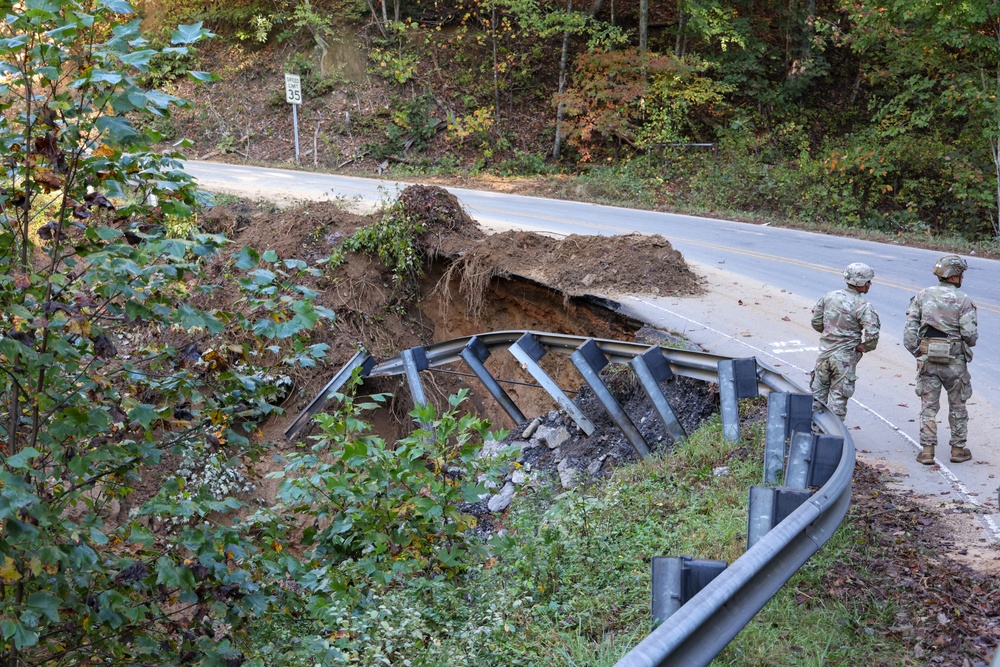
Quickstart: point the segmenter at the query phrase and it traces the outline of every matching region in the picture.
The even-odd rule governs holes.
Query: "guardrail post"
[[[811,496],[811,492],[803,488],[753,486],[750,491],[749,506],[749,517],[747,543],[748,550]]]
[[[401,356],[408,385],[413,399],[414,407],[422,407],[427,405],[427,398],[419,374],[419,370],[425,370],[429,367],[423,347],[415,347],[403,351]],[[421,422],[422,427],[429,430],[430,424]]]
[[[424,406],[427,404],[427,398],[419,375],[419,371],[428,369],[428,364],[426,354],[423,347],[415,347],[402,351],[402,358],[406,378],[412,396],[415,407]]]
[[[739,436],[739,420],[738,403],[739,399],[758,396],[756,359],[752,357],[744,359],[733,359],[719,361],[717,365],[720,390],[721,413],[723,426],[723,436],[725,440],[732,441],[737,440]]]
[[[777,392],[768,395],[768,400],[763,484],[768,485],[778,484],[778,473],[784,468],[789,439],[793,432],[811,432],[812,396],[808,394]]]
[[[599,371],[608,365],[608,361],[595,342],[591,339],[584,342],[569,356],[572,362],[609,415],[629,441],[640,459],[648,457],[650,453],[650,449],[638,429],[618,402],[599,375]]]
[[[654,408],[668,433],[675,443],[687,436],[685,430],[677,418],[664,393],[659,387],[659,383],[672,379],[674,375],[659,346],[653,346],[640,355],[633,357],[630,363],[640,381],[641,385],[653,404]]]
[[[526,420],[525,416],[484,365],[484,361],[492,354],[477,336],[473,336],[459,354],[487,390],[501,406],[516,424],[521,424]]]
[[[592,435],[595,430],[595,426],[546,373],[537,362],[546,354],[546,350],[531,333],[525,333],[507,349],[535,379],[556,401],[574,421],[580,429],[588,435]]]
[[[285,435],[288,439],[293,437],[323,408],[325,404],[350,378],[356,368],[360,368],[360,374],[362,378],[367,377],[376,364],[376,360],[365,350],[361,349],[346,363],[293,421],[285,431]]]
[[[785,483],[790,486],[801,488],[818,487],[826,483],[838,466],[843,450],[843,438],[838,436],[796,432],[792,438],[785,478]]]
[[[710,560],[696,560],[686,556],[679,557],[652,557],[652,623],[654,628],[667,619],[703,588],[725,570],[727,565],[724,561]]]

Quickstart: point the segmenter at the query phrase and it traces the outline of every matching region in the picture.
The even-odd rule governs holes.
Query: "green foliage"
[[[490,171],[500,176],[509,177],[542,175],[551,172],[550,166],[546,163],[545,156],[533,153],[516,150],[509,156],[497,161],[491,166]]]
[[[272,596],[258,566],[263,553],[240,528],[215,519],[237,508],[238,467],[229,460],[247,453],[246,430],[274,407],[278,382],[268,381],[264,366],[315,363],[323,347],[305,345],[303,332],[329,313],[311,305],[312,295],[291,282],[303,266],[240,255],[247,279],[239,312],[210,311],[199,307],[205,263],[217,256],[225,238],[196,233],[190,223],[202,200],[176,154],[148,152],[148,139],[132,120],[146,116],[165,118],[183,100],[143,86],[158,57],[186,54],[189,45],[209,35],[199,24],[177,27],[167,48],[151,49],[125,1],[82,5],[72,0],[28,3],[28,12],[7,15],[0,27],[0,147],[6,157],[0,170],[0,425],[6,437],[0,452],[0,586],[0,653],[5,664],[178,663],[216,664],[240,658],[229,637],[216,634],[223,626],[235,633],[247,617],[263,610]],[[167,457],[206,469],[152,477]],[[232,361],[236,352],[258,362],[253,372]],[[136,493],[140,482],[154,489],[154,498]],[[204,73],[188,72],[196,80],[209,80]]]
[[[390,119],[386,126],[386,142],[368,147],[375,157],[406,153],[412,149],[417,152],[422,149],[436,136],[440,122],[434,115],[435,101],[433,95],[425,94],[411,99],[394,101],[390,114]]]
[[[405,22],[391,21],[384,25],[383,34],[374,41],[369,53],[369,57],[373,64],[371,72],[376,75],[399,84],[404,84],[412,80],[417,75],[417,66],[419,59],[417,55],[407,50],[407,42],[405,38],[410,26]]]
[[[649,88],[642,102],[643,124],[638,133],[638,142],[641,147],[669,143],[679,143],[704,140],[712,137],[711,127],[719,124],[726,118],[728,105],[727,96],[736,91],[732,85],[717,81],[709,75],[713,64],[688,56],[681,61],[680,67],[657,71],[649,72]]]
[[[383,211],[376,222],[357,229],[355,233],[344,241],[343,249],[354,252],[367,252],[377,255],[382,263],[391,271],[395,281],[403,286],[421,273],[422,258],[417,238],[426,231],[422,224],[405,213],[400,203],[396,203]]]
[[[471,114],[460,117],[453,117],[448,121],[447,130],[449,141],[456,141],[462,143],[471,140],[484,149],[484,153],[489,151],[488,144],[492,138],[492,130],[494,118],[494,108],[475,108]]]
[[[640,148],[653,144],[683,141],[699,129],[697,119],[699,114],[719,116],[725,94],[733,90],[703,75],[709,66],[690,58],[684,60],[635,49],[608,52],[592,51],[579,56],[575,64],[574,85],[556,100],[563,103],[566,116],[565,130],[567,141],[579,151],[582,160],[589,161],[605,143],[613,141]]]
[[[236,36],[240,41],[252,41],[260,43],[265,43],[269,39],[271,32],[275,26],[275,17],[262,14],[255,14],[249,19],[248,26],[237,29]]]
[[[476,517],[462,512],[462,503],[473,502],[486,490],[478,478],[496,476],[497,461],[476,458],[490,423],[473,416],[457,412],[467,393],[466,389],[450,399],[450,408],[439,416],[432,406],[421,406],[411,414],[419,425],[410,435],[391,445],[368,432],[369,426],[359,419],[361,410],[372,405],[358,404],[344,395],[340,413],[316,418],[322,433],[313,445],[286,457],[285,471],[272,476],[284,477],[277,496],[294,513],[318,518],[318,523],[303,532],[302,545],[309,547],[310,571],[299,583],[316,592],[333,590],[350,599],[367,586],[384,586],[406,572],[420,571],[427,575],[442,573],[451,577],[473,564],[470,552],[477,551],[470,529],[476,525]]]

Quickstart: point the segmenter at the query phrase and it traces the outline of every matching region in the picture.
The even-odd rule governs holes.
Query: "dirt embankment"
[[[399,197],[404,212],[426,228],[415,242],[427,264],[411,285],[400,284],[378,260],[367,254],[347,252],[341,266],[305,283],[319,292],[318,303],[336,312],[336,319],[313,333],[311,342],[331,345],[326,362],[315,369],[296,371],[295,391],[283,407],[294,416],[361,345],[380,360],[414,346],[497,329],[533,329],[601,338],[631,339],[640,325],[605,308],[601,299],[615,293],[692,294],[700,289],[697,277],[664,237],[635,235],[608,237],[571,236],[561,241],[526,231],[486,235],[446,190],[432,186],[410,186]],[[202,220],[205,231],[227,233],[235,250],[248,245],[259,252],[272,249],[282,258],[296,257],[311,262],[335,253],[358,228],[372,223],[379,214],[363,216],[346,212],[333,203],[310,203],[282,209],[265,204],[242,203],[210,209]],[[551,408],[547,397],[535,389],[517,388],[514,395],[542,414]],[[442,401],[466,382],[436,376],[429,389],[433,397]],[[376,387],[395,393],[394,415],[406,415],[408,393],[402,383],[385,381],[392,385]],[[473,406],[484,410],[500,425],[511,426],[482,393],[472,388]],[[497,377],[524,375],[514,362],[492,361]],[[232,307],[236,290],[223,289],[211,306]],[[226,270],[223,260],[210,269],[213,278],[221,281]],[[560,379],[571,376],[570,368],[557,368],[552,372]],[[272,427],[267,434],[276,437],[279,429]]]

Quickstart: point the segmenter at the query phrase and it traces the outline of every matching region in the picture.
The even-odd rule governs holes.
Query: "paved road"
[[[955,522],[968,521],[970,541],[992,544],[1000,540],[997,465],[1000,458],[1000,382],[1000,262],[970,257],[964,288],[978,304],[981,336],[971,368],[975,395],[970,403],[970,444],[975,460],[959,465],[947,463],[947,419],[940,429],[939,468],[915,465],[918,400],[913,392],[914,362],[901,346],[905,308],[912,293],[937,281],[931,270],[940,253],[901,246],[729,221],[477,191],[449,188],[481,224],[498,229],[516,228],[558,234],[614,235],[635,232],[664,234],[706,280],[707,294],[697,298],[621,296],[623,310],[644,320],[677,330],[719,354],[755,356],[784,370],[804,385],[816,354],[817,336],[809,326],[809,308],[825,292],[842,286],[841,269],[849,263],[862,260],[876,268],[876,278],[868,296],[882,318],[883,332],[880,347],[860,362],[858,389],[847,418],[861,456],[884,462],[901,475],[902,485],[938,503],[955,503]],[[186,168],[206,190],[286,199],[344,198],[361,206],[393,195],[401,186],[394,182],[189,161]]]

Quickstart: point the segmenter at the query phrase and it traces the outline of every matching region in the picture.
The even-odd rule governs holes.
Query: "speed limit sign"
[[[285,82],[286,102],[292,104],[301,104],[302,99],[300,75],[284,73]]]

